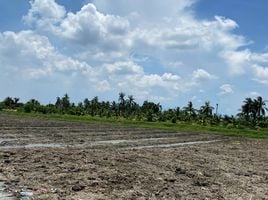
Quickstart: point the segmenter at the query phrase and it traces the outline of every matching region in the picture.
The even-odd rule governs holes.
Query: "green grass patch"
[[[227,127],[211,125],[202,125],[195,123],[178,122],[174,124],[170,122],[149,122],[143,121],[129,120],[122,118],[105,118],[86,116],[63,115],[61,114],[47,114],[29,113],[2,111],[2,113],[9,115],[14,115],[20,117],[41,118],[39,119],[57,120],[71,122],[85,123],[110,124],[130,126],[143,128],[162,129],[176,131],[180,132],[201,133],[206,133],[219,134],[227,136],[232,136],[250,138],[264,139],[268,139],[268,129],[262,129],[256,130],[248,128],[241,128]]]

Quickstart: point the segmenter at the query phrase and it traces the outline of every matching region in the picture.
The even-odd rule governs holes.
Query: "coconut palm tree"
[[[62,101],[62,106],[64,111],[67,112],[67,111],[71,106],[70,98],[69,97],[67,93],[62,97],[61,103]]]
[[[129,105],[133,105],[135,99],[134,99],[133,95],[129,95],[128,98],[127,103],[128,101]]]
[[[88,98],[86,98],[85,100],[84,98],[83,106],[86,112],[87,112],[90,106],[90,102]]]
[[[111,111],[114,116],[118,117],[119,115],[119,105],[114,101],[112,101],[111,106]]]
[[[157,118],[158,118],[162,111],[162,107],[159,102],[158,104],[157,104],[153,102],[150,102],[146,100],[143,104],[141,108],[142,113],[146,116],[144,117],[147,118],[147,121],[152,121]]]
[[[99,110],[100,106],[100,104],[98,96],[96,96],[91,100],[90,104],[91,102],[91,111],[90,114],[91,112],[91,116],[96,116]]]
[[[126,110],[126,106],[125,93],[121,92],[119,94],[119,100],[118,98],[119,104],[119,112],[121,116],[123,116]]]
[[[239,113],[239,116],[243,117],[246,121],[251,123],[251,125],[255,126],[257,122],[258,119],[262,119],[263,116],[265,116],[265,112],[267,111],[266,104],[262,97],[261,98],[260,96],[255,99],[254,100],[250,98],[246,98],[243,102],[244,103],[241,107],[241,113]]]
[[[212,114],[214,107],[210,106],[210,102],[208,100],[204,105],[200,107],[200,114],[204,116],[206,118],[212,117]]]
[[[3,103],[5,107],[10,109],[13,108],[14,104],[14,100],[10,97],[6,97],[3,102]]]
[[[241,110],[242,114],[247,118],[245,119],[249,119],[250,115],[252,112],[254,106],[253,104],[253,100],[251,98],[247,98],[243,101],[244,105],[243,103]]]
[[[259,96],[255,101],[254,99],[254,103],[256,111],[257,117],[260,117],[265,116],[265,111],[267,111],[268,109],[267,110],[265,102],[261,96]]]
[[[196,109],[194,109],[193,104],[190,100],[185,108],[184,106],[184,110],[185,112],[190,118],[191,120],[191,118],[196,116]]]
[[[133,114],[134,109],[133,111],[133,109],[135,104],[136,104],[134,100],[135,100],[133,96],[134,95],[129,95],[127,101],[126,99],[126,103],[127,117],[128,117]]]

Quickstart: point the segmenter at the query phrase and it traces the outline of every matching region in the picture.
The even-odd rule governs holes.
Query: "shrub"
[[[172,123],[176,123],[177,121],[177,119],[175,115],[171,120]]]
[[[266,121],[259,121],[258,123],[257,121],[257,126],[263,128],[267,128],[268,126],[268,122]]]
[[[235,128],[234,124],[230,123],[228,124],[227,124],[226,128],[230,129]]]
[[[26,104],[24,107],[24,112],[29,113],[32,111],[32,106],[30,104]]]

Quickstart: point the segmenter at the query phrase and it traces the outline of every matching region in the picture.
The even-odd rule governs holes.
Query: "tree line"
[[[66,94],[62,97],[57,97],[55,103],[53,104],[42,105],[38,100],[32,99],[25,103],[19,102],[19,98],[6,97],[0,104],[0,110],[17,110],[18,112],[52,114],[65,114],[82,116],[87,115],[94,117],[119,118],[139,121],[160,122],[167,122],[169,121],[173,123],[182,122],[187,122],[196,123],[204,125],[217,125],[231,127],[250,127],[254,128],[259,127],[268,127],[268,119],[266,116],[266,102],[262,97],[258,97],[255,99],[247,98],[243,101],[238,114],[234,116],[220,115],[217,112],[218,103],[216,109],[212,106],[209,101],[205,102],[200,108],[196,109],[190,100],[187,105],[183,107],[178,107],[171,109],[163,110],[161,104],[148,101],[144,101],[142,105],[136,104],[134,97],[131,95],[125,96],[127,94],[120,92],[117,101],[100,101],[97,96],[90,100],[87,98],[82,102],[76,104],[70,101],[70,97]]]

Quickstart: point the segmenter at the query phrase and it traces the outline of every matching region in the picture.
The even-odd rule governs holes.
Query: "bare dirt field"
[[[51,120],[17,117],[4,114],[0,114],[0,200],[19,199],[24,195],[29,197],[21,199],[64,199],[68,200],[123,199],[232,199],[252,200],[268,199],[268,140],[261,140],[230,138],[218,135],[195,133],[183,133],[164,130],[156,130],[109,124],[95,124],[75,123]]]

